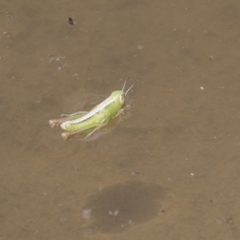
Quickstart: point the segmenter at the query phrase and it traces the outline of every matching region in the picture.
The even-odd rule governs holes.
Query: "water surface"
[[[79,1],[32,1],[25,0],[1,3],[0,26],[0,90],[1,134],[0,215],[0,239],[40,239],[115,239],[145,239],[213,240],[239,239],[240,205],[239,180],[240,164],[239,109],[240,101],[239,62],[240,56],[239,3],[235,1],[159,1],[127,0],[107,1],[103,0]],[[112,130],[93,141],[74,139],[64,142],[60,137],[60,131],[48,128],[48,120],[57,117],[62,113],[72,113],[107,97],[111,92],[120,89],[127,75],[136,84],[126,100],[131,106],[121,122]],[[95,209],[97,204],[98,211],[92,211],[89,220],[83,213],[84,209]],[[121,209],[127,209],[121,219]],[[73,25],[69,24],[69,18],[73,20]]]

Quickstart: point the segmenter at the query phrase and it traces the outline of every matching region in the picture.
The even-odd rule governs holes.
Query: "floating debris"
[[[82,212],[82,218],[89,220],[91,217],[92,210],[90,209],[84,209]]]
[[[68,18],[68,21],[70,25],[74,25],[74,22],[72,18],[70,18],[72,17]]]

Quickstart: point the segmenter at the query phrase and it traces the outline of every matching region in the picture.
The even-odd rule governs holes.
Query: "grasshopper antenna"
[[[129,79],[129,76],[128,76],[125,81],[123,86],[122,91],[124,92],[125,87]]]
[[[126,96],[128,92],[132,89],[135,84],[135,82],[133,85],[129,87],[127,91],[125,92],[125,96]]]

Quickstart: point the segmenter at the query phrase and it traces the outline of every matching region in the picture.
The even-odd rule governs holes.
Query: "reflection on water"
[[[91,220],[89,223],[89,228],[95,230],[105,233],[118,233],[124,231],[130,227],[138,224],[146,222],[157,216],[160,206],[160,201],[164,198],[165,192],[163,188],[155,184],[147,184],[143,182],[131,181],[130,182],[120,183],[111,186],[106,188],[102,189],[99,193],[92,196],[88,199],[82,211],[82,215],[84,219]]]

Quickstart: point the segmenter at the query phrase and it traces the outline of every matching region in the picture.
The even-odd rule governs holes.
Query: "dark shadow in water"
[[[99,231],[105,233],[119,233],[134,225],[144,223],[157,216],[160,206],[160,200],[162,200],[165,194],[165,189],[155,184],[147,184],[143,182],[129,181],[128,182],[115,184],[102,190],[97,194],[89,198],[82,211],[83,218],[89,221],[88,229],[92,231]]]

